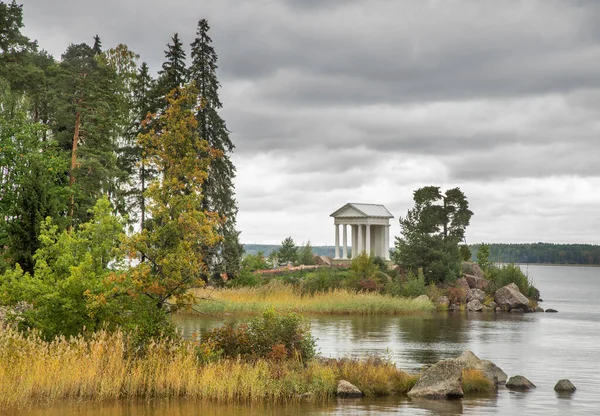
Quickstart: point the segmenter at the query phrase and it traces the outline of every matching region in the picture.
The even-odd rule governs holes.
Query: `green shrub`
[[[373,262],[379,269],[381,271],[385,273],[387,273],[389,270],[388,265],[386,261],[383,257],[379,256],[375,256],[373,260]]]
[[[256,255],[248,254],[242,259],[241,263],[242,269],[252,272],[259,270],[264,270],[270,268],[270,264],[265,257],[263,252],[259,251]]]
[[[520,267],[514,264],[506,264],[508,265],[496,266],[492,265],[488,268],[490,283],[490,290],[494,292],[498,289],[511,283],[515,283],[523,294],[528,297],[538,300],[539,298],[539,291],[533,285],[526,274],[522,271]]]
[[[416,276],[411,272],[407,273],[406,280],[402,286],[402,291],[401,289],[402,296],[409,297],[415,297],[426,294],[427,290],[425,283],[425,277],[421,270],[419,270]]]
[[[365,279],[372,277],[375,272],[379,269],[375,261],[375,257],[373,254],[369,255],[363,252],[352,260],[351,265],[351,269],[360,280]]]
[[[425,294],[427,294],[428,288],[425,284],[425,278],[422,272],[420,272],[416,275],[409,271],[402,282],[400,279],[395,279],[386,283],[384,291],[391,296],[404,297],[416,297]]]
[[[297,357],[305,361],[310,360],[315,354],[315,342],[309,331],[309,326],[303,317],[294,313],[289,313],[282,315],[277,314],[272,309],[263,313],[261,317],[254,318],[247,322],[239,324],[230,323],[205,333],[201,338],[201,345],[209,345],[214,350],[219,351],[219,356],[232,357],[239,357],[247,359]]]
[[[262,279],[260,275],[250,271],[247,269],[242,269],[238,275],[235,278],[228,281],[227,284],[228,287],[236,288],[243,287],[256,287],[262,283]]]
[[[348,275],[331,268],[319,268],[304,277],[301,282],[301,293],[312,295],[316,293],[321,293],[342,288],[346,285],[345,279]]]

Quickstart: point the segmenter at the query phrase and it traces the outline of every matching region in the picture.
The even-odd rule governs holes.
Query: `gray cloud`
[[[238,167],[237,190],[240,208],[239,222],[245,241],[277,242],[287,235],[317,243],[332,243],[333,233],[329,213],[347,201],[385,203],[399,217],[411,206],[412,190],[425,185],[460,186],[466,192],[476,214],[467,235],[470,241],[583,241],[600,243],[600,221],[594,209],[600,203],[597,159],[600,154],[600,19],[600,2],[593,0],[446,0],[366,1],[268,0],[218,0],[130,1],[24,0],[26,34],[39,40],[40,45],[58,57],[70,42],[90,42],[98,32],[107,48],[123,41],[158,71],[168,40],[177,31],[188,45],[192,41],[198,18],[208,18],[218,56],[224,115],[237,148],[233,159]],[[400,232],[396,223],[391,234]]]

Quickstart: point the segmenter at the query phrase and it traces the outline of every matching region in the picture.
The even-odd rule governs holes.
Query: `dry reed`
[[[90,337],[58,338],[51,342],[44,341],[34,333],[23,334],[9,328],[0,328],[0,408],[16,408],[41,403],[45,404],[61,401],[99,401],[180,397],[222,403],[242,402],[247,403],[291,403],[299,400],[299,395],[311,392],[314,400],[326,400],[333,396],[338,379],[345,377],[363,387],[379,386],[375,389],[365,390],[365,394],[392,394],[405,392],[412,378],[391,365],[382,366],[372,363],[358,363],[354,361],[316,360],[306,363],[293,360],[277,361],[261,360],[250,362],[237,359],[225,359],[212,362],[202,362],[198,357],[197,344],[186,340],[162,341],[150,344],[144,354],[135,354],[128,351],[128,339],[123,333],[97,332]]]
[[[339,289],[327,292],[301,296],[291,286],[282,284],[270,284],[265,286],[230,289],[210,289],[206,288],[196,289],[193,292],[199,300],[194,308],[198,312],[215,315],[232,314],[258,314],[272,308],[279,312],[287,312],[325,314],[389,315],[401,315],[431,312],[435,310],[435,306],[428,300],[402,298],[376,293],[360,293]]]

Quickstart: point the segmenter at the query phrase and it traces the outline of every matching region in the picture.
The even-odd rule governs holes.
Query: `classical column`
[[[342,257],[343,259],[347,259],[348,258],[347,249],[347,224],[343,224],[343,246]]]
[[[390,225],[386,225],[385,227],[384,225],[384,246],[383,244],[384,250],[384,259],[386,260],[390,260],[389,247],[389,231]]]
[[[371,233],[370,224],[367,224],[366,226],[366,230],[365,235],[366,233],[365,251],[367,255],[370,255],[371,245],[371,241],[370,236],[371,238]]]
[[[358,236],[357,247],[356,256],[357,256],[363,252],[363,240],[362,225],[360,224],[357,226],[358,230]]]
[[[339,225],[335,223],[335,259],[339,259]]]
[[[355,258],[357,254],[358,250],[358,226],[356,225],[352,225],[352,254],[351,258]]]

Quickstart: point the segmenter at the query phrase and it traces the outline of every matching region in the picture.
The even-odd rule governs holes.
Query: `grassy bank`
[[[199,400],[225,403],[234,402],[260,402],[281,403],[298,401],[300,394],[311,393],[313,400],[326,400],[333,397],[338,379],[345,379],[355,384],[368,395],[385,395],[407,393],[417,378],[397,369],[394,365],[374,359],[360,362],[348,360],[314,360],[304,364],[296,360],[267,360],[245,361],[237,359],[223,359],[212,362],[203,362],[197,343],[182,340],[153,343],[142,356],[129,350],[127,337],[121,333],[97,332],[88,339],[81,337],[69,339],[59,338],[49,343],[32,334],[27,336],[9,329],[0,330],[0,408],[21,407],[41,403],[46,404],[59,401],[103,401],[119,399],[140,399],[182,397]]]
[[[434,311],[436,307],[428,300],[420,300],[397,297],[376,293],[364,293],[338,289],[327,292],[301,296],[290,285],[276,284],[270,284],[265,286],[230,289],[195,289],[194,293],[199,300],[193,309],[199,312],[218,316],[226,314],[258,314],[273,307],[277,312],[289,312],[322,314],[393,315],[421,313]]]

